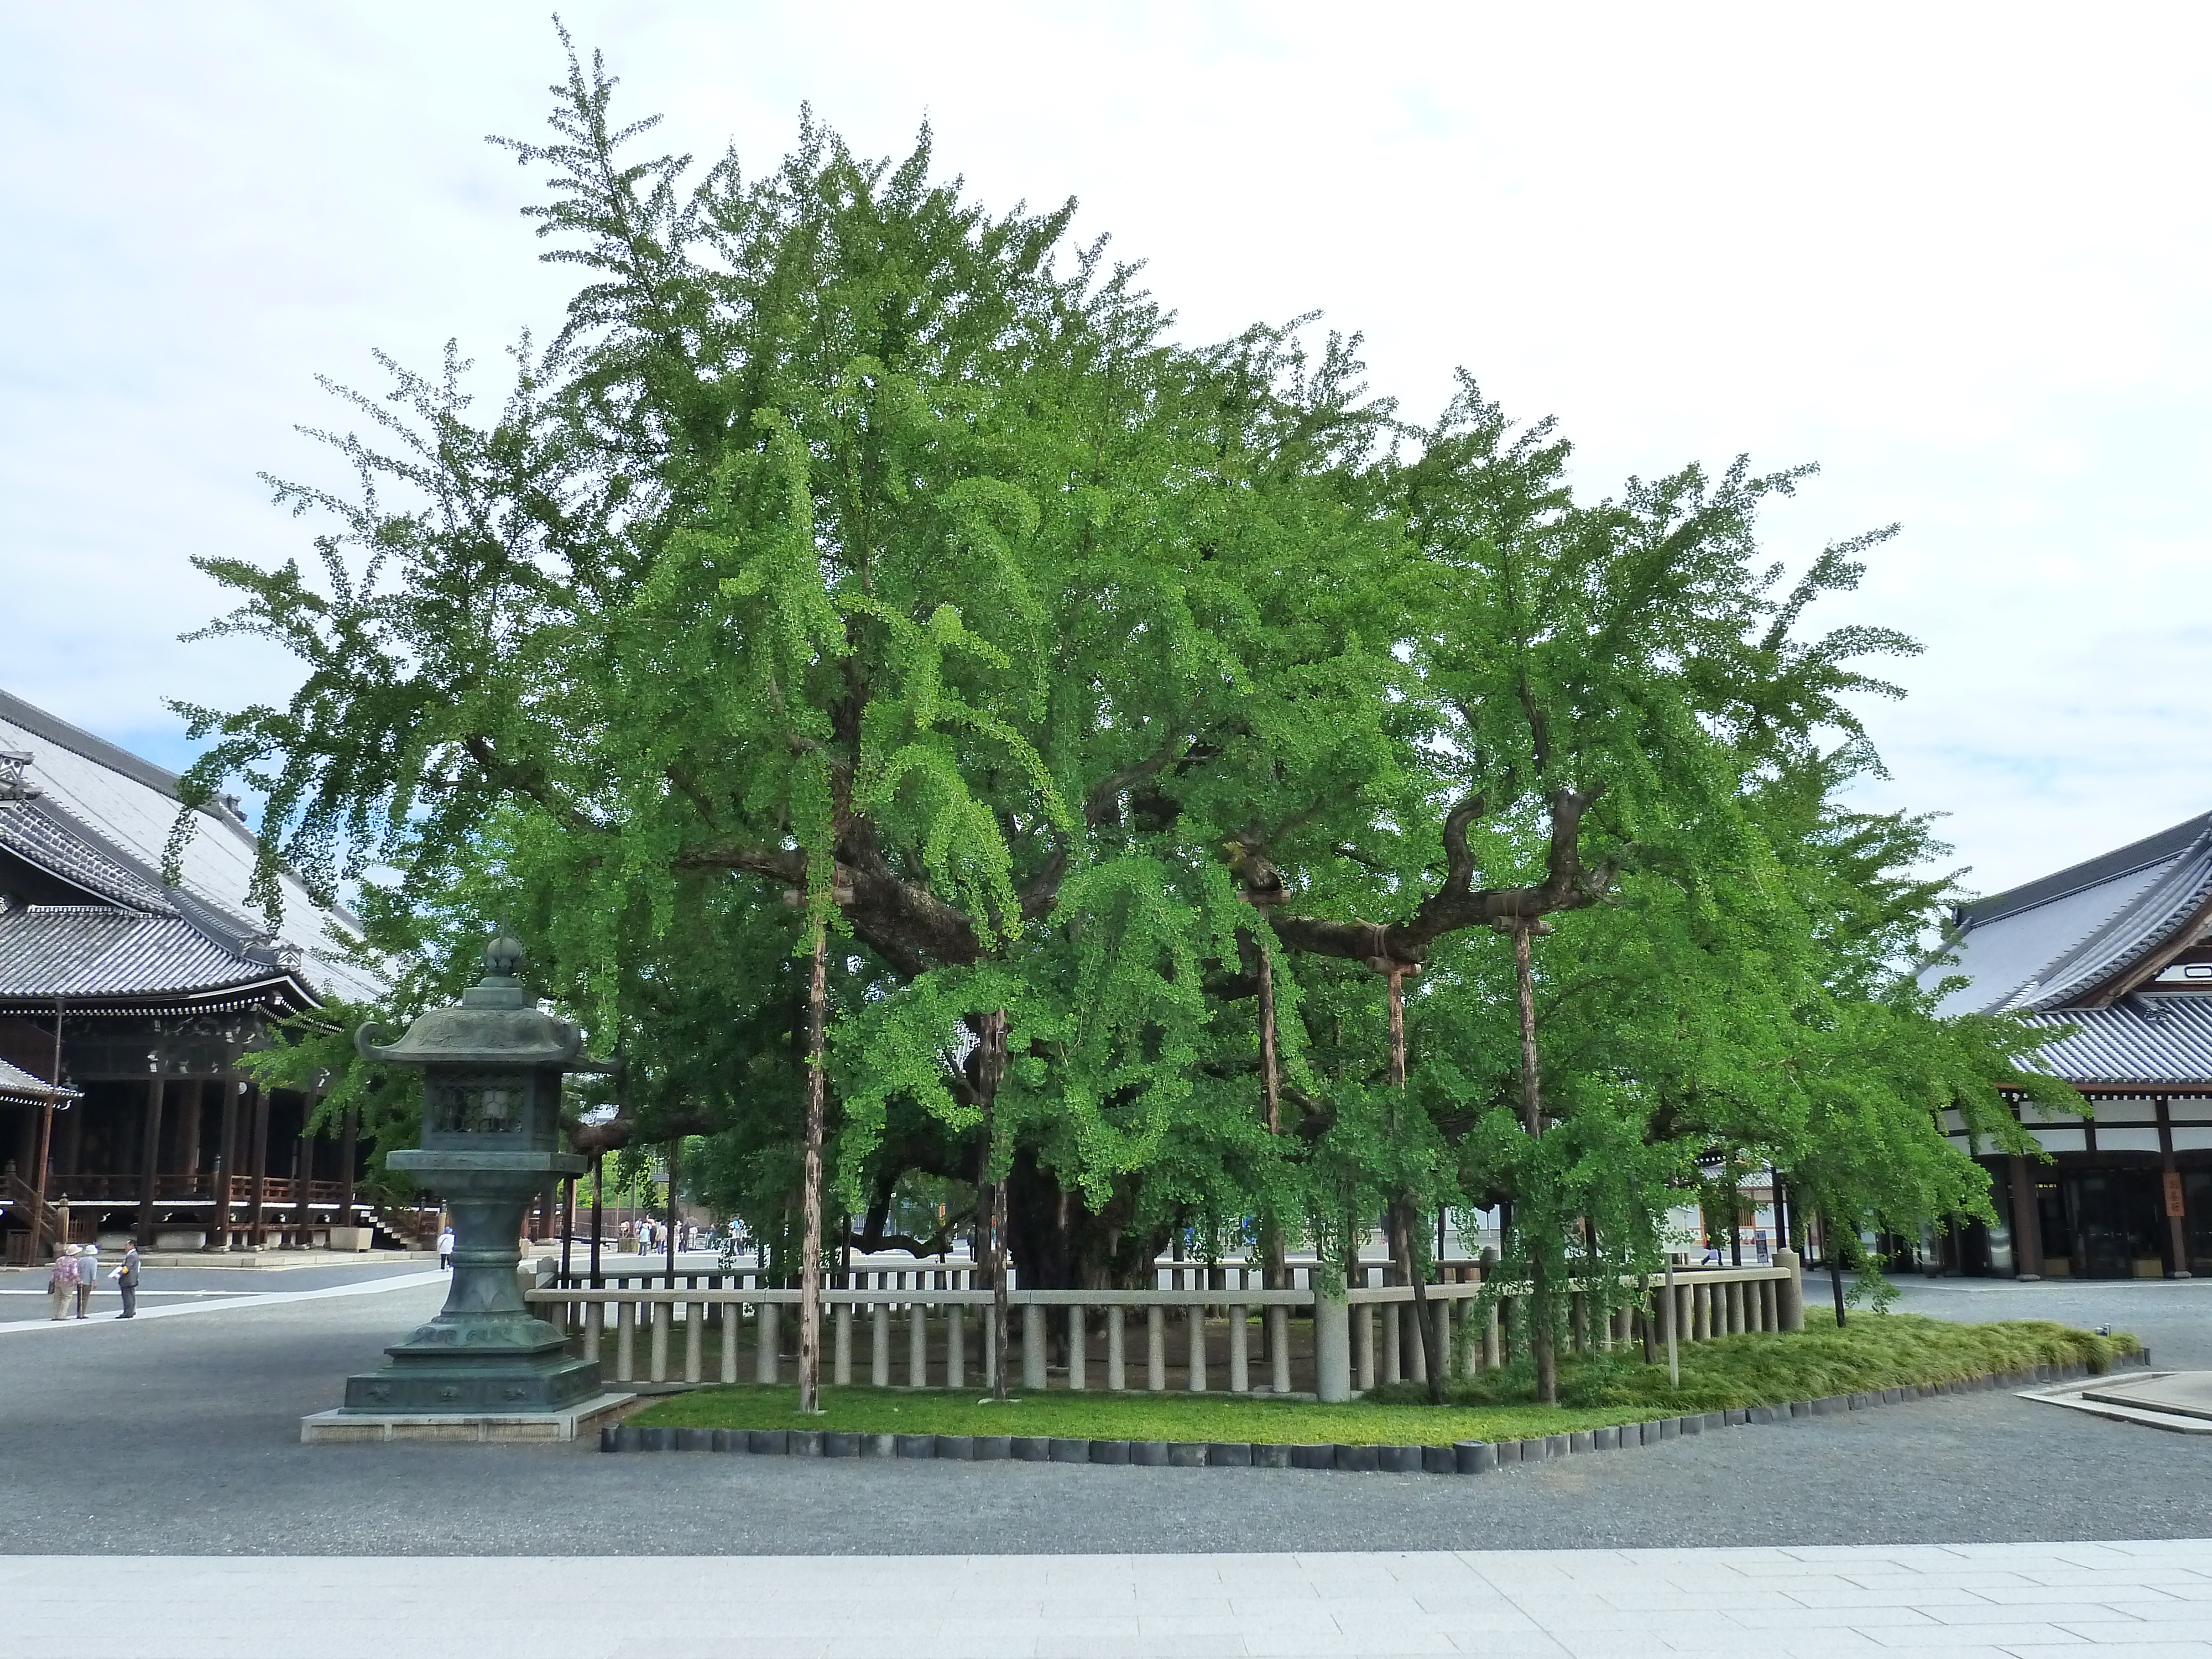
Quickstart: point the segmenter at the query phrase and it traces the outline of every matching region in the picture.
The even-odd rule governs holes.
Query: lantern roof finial
[[[487,981],[514,982],[525,955],[525,946],[503,925],[485,945],[482,957]]]
[[[365,1057],[384,1064],[556,1066],[565,1071],[602,1071],[610,1065],[583,1057],[583,1035],[577,1027],[539,1009],[537,998],[518,976],[524,947],[507,928],[501,927],[482,952],[485,975],[480,982],[464,992],[459,1006],[429,1009],[416,1018],[399,1042],[385,1046],[377,1040],[384,1034],[373,1022],[356,1032],[356,1046]]]

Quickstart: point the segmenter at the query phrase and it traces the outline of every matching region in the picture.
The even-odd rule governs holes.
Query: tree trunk
[[[1530,926],[1523,921],[1513,927],[1522,1059],[1522,1116],[1524,1130],[1533,1139],[1543,1133],[1533,991]],[[1553,1320],[1547,1263],[1541,1249],[1531,1244],[1528,1251],[1530,1277],[1530,1346],[1534,1362],[1540,1404],[1554,1407],[1558,1402],[1556,1362],[1553,1337]]]
[[[595,1291],[603,1288],[601,1272],[601,1228],[603,1195],[602,1182],[604,1152],[595,1148],[592,1154],[591,1213],[592,1231],[590,1243],[589,1261],[591,1287]]]
[[[821,1320],[821,1224],[825,1077],[823,1065],[826,1030],[826,916],[816,916],[808,1007],[808,1066],[802,1194],[799,1378],[799,1411],[804,1414],[818,1412]]]
[[[1832,1219],[1824,1215],[1821,1219],[1823,1253],[1827,1260],[1836,1323],[1839,1330],[1844,1328],[1846,1322],[1845,1294],[1841,1276],[1841,1255],[1838,1245],[1837,1232]]]
[[[665,1270],[669,1281],[667,1288],[673,1290],[676,1273],[680,1214],[678,1192],[682,1136],[671,1139],[668,1158],[668,1186],[665,1214],[667,1234],[665,1243]]]

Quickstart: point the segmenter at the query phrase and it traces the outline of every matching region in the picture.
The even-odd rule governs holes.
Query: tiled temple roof
[[[0,847],[88,902],[0,908],[0,1006],[64,999],[158,998],[198,1008],[211,997],[252,996],[299,1007],[332,997],[365,1001],[382,994],[380,978],[349,960],[345,947],[359,925],[342,907],[321,905],[289,871],[278,878],[284,908],[272,933],[250,897],[256,841],[230,802],[195,810],[178,860],[176,885],[163,881],[163,859],[182,811],[178,776],[0,691],[0,760],[10,763],[0,780]]]
[[[1942,954],[1920,969],[1921,983],[1932,988],[1948,977],[1965,979],[1937,1004],[1943,1013],[2013,1012],[2045,1026],[2075,1028],[2045,1048],[2035,1067],[2081,1085],[2212,1085],[2212,966],[2205,963],[2212,937],[2212,814],[2207,814],[2020,887],[1959,907]]]
[[[2052,1027],[2075,1027],[2073,1033],[2048,1045],[2037,1058],[2035,1068],[2079,1084],[2212,1085],[2212,996],[2195,994],[2160,994],[2131,997],[2114,1006],[2030,1017],[2032,1024]]]
[[[112,906],[33,906],[0,915],[0,1000],[39,1006],[58,999],[73,1005],[120,999],[191,997],[269,986],[284,1000],[306,1006],[308,996],[289,971],[272,962],[257,962],[227,948],[178,915],[150,915]],[[282,995],[286,981],[292,981],[292,995]]]
[[[1922,969],[1922,982],[1932,986],[1948,975],[1964,975],[1968,984],[1945,995],[1942,1012],[2055,1012],[2073,1007],[2106,1006],[2196,940],[2212,904],[2212,814],[2019,888],[1960,907],[1944,950],[1956,963],[1932,963]]]
[[[64,1085],[58,1088],[4,1060],[0,1060],[0,1099],[27,1101],[42,1104],[49,1100],[62,1101],[76,1097],[76,1091]]]

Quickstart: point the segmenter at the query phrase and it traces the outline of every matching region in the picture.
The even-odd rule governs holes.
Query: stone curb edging
[[[925,1459],[965,1462],[1010,1461],[1184,1468],[1256,1468],[1369,1472],[1472,1474],[1589,1452],[1621,1449],[1737,1426],[1773,1424],[1966,1393],[2011,1389],[2076,1380],[2092,1375],[2087,1366],[2076,1364],[1792,1402],[1712,1412],[1498,1443],[1462,1441],[1446,1445],[1171,1442],[1013,1437],[609,1425],[600,1430],[599,1450],[609,1453],[675,1451],[835,1458]],[[2148,1364],[2146,1350],[2133,1357],[2130,1366]]]

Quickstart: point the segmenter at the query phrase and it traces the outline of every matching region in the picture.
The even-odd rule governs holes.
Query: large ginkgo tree
[[[617,124],[609,76],[572,58],[546,143],[512,147],[550,179],[538,229],[582,279],[550,346],[519,348],[512,392],[480,417],[460,362],[351,402],[362,431],[325,434],[359,471],[353,494],[280,485],[281,499],[328,522],[307,567],[202,562],[241,602],[216,628],[276,639],[304,671],[288,702],[191,714],[210,746],[192,786],[240,775],[265,794],[264,877],[285,860],[326,888],[365,880],[376,945],[422,965],[409,995],[445,989],[470,926],[495,908],[532,942],[538,979],[627,1060],[623,1112],[645,1139],[700,1134],[693,1178],[798,1267],[831,1224],[866,1244],[900,1236],[902,1195],[937,1194],[933,1248],[964,1225],[1037,1285],[1094,1285],[1139,1276],[1170,1237],[1345,1251],[1381,1224],[1402,1275],[1420,1281],[1430,1221],[1443,1209],[1509,1205],[1509,1255],[1534,1287],[1527,1340],[1547,1398],[1565,1279],[1581,1263],[1650,1265],[1662,1213],[1719,1158],[1800,1165],[1841,1222],[1975,1212],[1987,1191],[1935,1126],[1961,1103],[1989,1135],[2016,1134],[1994,1093],[2018,1034],[1937,1021],[1895,970],[1941,887],[1908,876],[1929,849],[1910,821],[1853,819],[1836,796],[1871,761],[1850,702],[1887,690],[1853,665],[1907,644],[1878,629],[1806,635],[1807,608],[1858,574],[1855,544],[1785,582],[1757,553],[1757,511],[1800,476],[1696,468],[1579,504],[1548,428],[1516,428],[1469,384],[1428,428],[1364,392],[1353,342],[1271,326],[1192,348],[1127,269],[1066,240],[1073,208],[994,216],[935,174],[927,139],[899,164],[864,161],[814,124],[773,172],[632,156],[650,123]],[[1913,1176],[1869,1181],[1867,1146]]]

